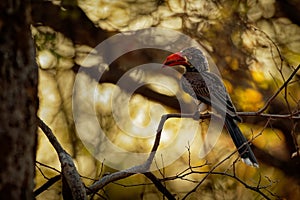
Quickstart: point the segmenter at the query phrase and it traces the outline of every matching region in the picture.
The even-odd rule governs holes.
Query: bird
[[[217,113],[224,113],[225,120],[225,126],[231,137],[236,147],[243,162],[250,166],[258,168],[259,166],[258,162],[247,140],[236,123],[241,122],[241,118],[237,115],[235,107],[220,77],[214,73],[209,71],[209,65],[206,57],[200,49],[196,47],[189,47],[176,53],[174,53],[168,56],[163,63],[163,67],[168,67],[183,66],[184,68],[182,77],[180,81],[182,89],[196,100],[215,109]]]

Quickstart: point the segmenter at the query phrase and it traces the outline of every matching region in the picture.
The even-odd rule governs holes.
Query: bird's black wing
[[[226,111],[227,115],[228,115],[237,120],[240,121],[240,118],[236,115],[236,111],[228,94],[225,87],[224,87],[223,83],[219,77],[211,72],[206,71],[201,73],[197,72],[190,72],[185,74],[182,79],[181,83],[183,90],[189,94],[194,98],[199,100],[202,102],[214,106],[212,107],[221,113]]]

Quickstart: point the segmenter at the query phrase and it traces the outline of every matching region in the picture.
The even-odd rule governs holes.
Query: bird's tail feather
[[[225,124],[226,127],[242,159],[246,164],[252,166],[257,167],[259,166],[254,154],[250,146],[247,142],[247,140],[240,130],[235,121],[230,117],[226,117]]]

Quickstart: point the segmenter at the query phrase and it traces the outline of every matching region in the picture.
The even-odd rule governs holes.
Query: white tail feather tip
[[[257,163],[253,163],[249,158],[242,158],[242,161],[246,164],[253,167],[259,168],[259,165]]]

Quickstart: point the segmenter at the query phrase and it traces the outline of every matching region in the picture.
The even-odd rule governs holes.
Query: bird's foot
[[[195,120],[199,120],[200,118],[200,112],[198,111],[196,111],[193,116],[194,121]]]
[[[209,118],[210,117],[212,113],[206,110],[205,112],[196,111],[193,115],[193,119],[196,120],[198,120],[202,118],[202,119]]]

